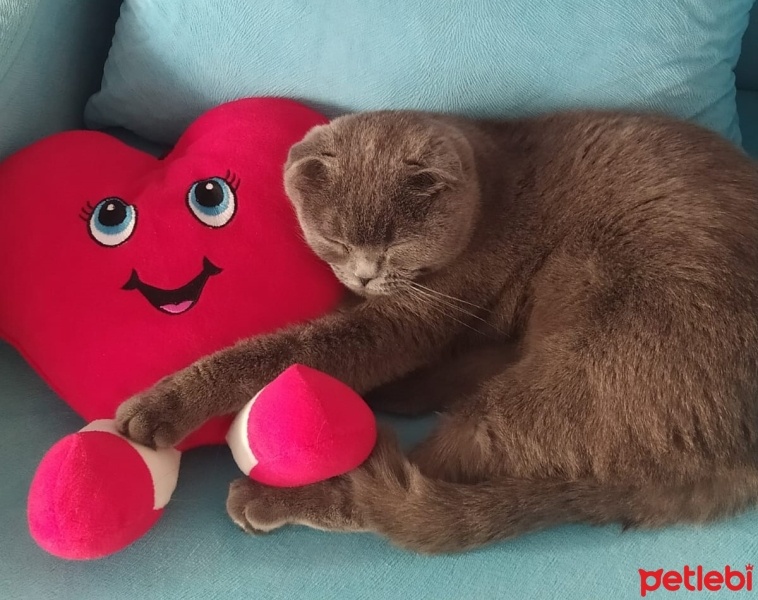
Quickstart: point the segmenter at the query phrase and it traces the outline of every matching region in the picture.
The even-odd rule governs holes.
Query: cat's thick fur
[[[389,432],[383,431],[375,452],[363,466],[344,476],[298,489],[272,489],[244,479],[232,484],[227,507],[233,519],[248,531],[266,531],[290,522],[328,529],[377,531],[403,546],[425,552],[457,551],[561,522],[621,523],[631,527],[707,521],[746,508],[758,499],[758,169],[746,156],[716,135],[694,126],[655,116],[581,112],[496,123],[409,112],[382,112],[346,116],[315,130],[292,149],[284,180],[310,245],[363,300],[335,314],[228,348],[165,380],[122,406],[118,415],[120,429],[139,442],[171,446],[210,416],[236,411],[288,365],[297,361],[328,372],[366,394],[377,407],[412,414],[435,410],[444,412],[436,431],[406,458]]]

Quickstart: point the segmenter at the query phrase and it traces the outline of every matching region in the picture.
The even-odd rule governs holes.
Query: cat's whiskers
[[[477,328],[466,322],[458,318],[443,307],[438,304],[442,300],[432,295],[428,294],[422,290],[407,285],[405,289],[410,293],[410,295],[421,303],[465,327],[483,336],[488,337],[492,334]],[[460,307],[445,302],[444,305],[461,311]],[[480,320],[489,326],[484,320],[463,310],[466,315],[474,317]]]
[[[408,283],[414,287],[421,289],[442,297],[461,303],[468,305],[472,307],[480,310],[487,311],[488,309],[484,307],[462,299],[451,295],[446,294],[423,285],[415,281],[409,280]]]
[[[498,333],[503,334],[499,331],[486,320],[460,306],[446,300],[446,298],[457,299],[427,287],[418,288],[419,284],[409,281],[408,283],[414,291],[434,301],[444,305],[465,315],[483,323],[494,330]],[[478,307],[484,310],[482,307]]]
[[[419,290],[408,288],[411,295],[429,308],[435,311],[467,328],[479,334],[487,336],[487,334],[454,316],[443,308],[433,303],[432,298],[427,296],[423,296],[419,294]]]

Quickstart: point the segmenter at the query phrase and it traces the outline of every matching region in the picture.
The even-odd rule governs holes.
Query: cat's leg
[[[304,525],[312,528],[333,531],[354,532],[368,530],[365,510],[356,494],[362,475],[388,477],[392,476],[390,464],[395,460],[400,462],[397,467],[405,461],[393,432],[385,427],[380,427],[376,446],[367,461],[353,472],[306,486],[291,488],[269,487],[246,478],[241,478],[231,483],[226,505],[228,514],[235,523],[248,533],[263,534],[286,525]],[[382,469],[381,476],[375,469]],[[396,473],[401,473],[402,469],[398,468]]]
[[[741,465],[723,468],[703,474],[702,478],[690,481],[623,480],[602,481],[592,476],[574,477],[554,474],[525,477],[502,476],[473,484],[462,484],[428,477],[404,455],[390,431],[382,430],[375,448],[368,460],[357,469],[345,475],[300,488],[273,488],[242,479],[231,485],[226,507],[232,520],[249,533],[265,533],[289,524],[304,525],[318,529],[336,531],[369,531],[383,535],[398,546],[424,553],[460,551],[561,523],[580,522],[599,524],[618,522],[627,525],[656,527],[679,522],[706,522],[744,509],[758,500],[758,468]],[[543,462],[538,458],[531,461],[533,466]],[[535,467],[536,472],[544,472],[544,467]]]
[[[533,442],[526,441],[517,430],[521,425],[505,417],[510,404],[529,406],[536,399],[525,400],[525,383],[518,382],[520,366],[504,360],[499,371],[480,380],[447,411],[441,415],[441,421],[431,435],[405,457],[392,431],[381,426],[376,447],[367,461],[357,469],[345,475],[297,489],[271,488],[244,478],[232,483],[226,507],[233,521],[250,533],[264,533],[288,524],[306,525],[314,528],[341,531],[398,531],[399,524],[391,524],[404,518],[401,505],[381,502],[382,494],[417,495],[416,502],[427,503],[425,488],[433,481],[438,485],[455,484],[480,485],[511,470],[522,474],[538,467],[513,464],[526,455],[526,463],[537,462],[531,458]],[[514,449],[526,443],[527,452],[514,452],[509,458],[507,448]],[[533,410],[525,419],[535,418],[539,410]],[[539,455],[550,456],[548,450]],[[507,358],[513,360],[512,350]]]
[[[529,394],[518,377],[518,367],[505,363],[497,373],[490,373],[469,389],[467,393],[440,415],[439,421],[429,436],[410,451],[409,459],[427,477],[461,483],[475,483],[513,472],[516,468],[512,452],[507,451],[508,445],[529,444],[518,430],[519,426],[513,416],[513,409],[523,402]]]
[[[394,412],[411,412],[456,406],[456,410],[444,413],[435,431],[411,453],[410,461],[426,476],[453,481],[470,481],[485,478],[497,452],[487,422],[479,412],[486,410],[481,397],[482,386],[492,391],[501,375],[516,358],[516,347],[509,345],[476,348],[434,367],[416,373],[396,384],[390,384],[379,396],[380,400],[391,404]],[[361,531],[367,529],[364,516],[353,498],[354,485],[362,478],[354,473],[307,486],[288,489],[269,487],[242,477],[231,484],[226,508],[234,522],[247,532],[257,534],[265,533],[287,524],[296,524],[334,531]],[[392,472],[401,473],[406,462],[390,431],[382,428],[375,451],[360,471],[389,477]],[[375,394],[368,394],[369,401],[377,399]],[[387,468],[394,462],[394,468]]]
[[[399,293],[397,298],[365,303],[351,310],[331,314],[309,323],[297,325],[277,333],[249,339],[215,353],[160,381],[152,388],[134,397],[118,408],[117,419],[119,430],[132,439],[152,447],[171,447],[211,417],[236,412],[261,389],[294,363],[300,363],[325,372],[342,381],[363,394],[376,387],[399,378],[425,365],[435,362],[458,333],[455,322],[442,324],[435,310],[423,303],[409,311],[407,303],[400,307],[395,303],[404,301]]]
[[[439,422],[429,436],[410,451],[409,459],[427,477],[453,482],[466,483],[474,483],[485,480],[503,469],[502,461],[495,460],[500,454],[499,441],[494,428],[483,416],[468,414],[455,410],[441,414]],[[468,406],[476,406],[479,399],[473,396],[467,399]]]
[[[237,479],[231,483],[226,505],[227,511],[233,522],[249,534],[264,534],[286,525],[302,525],[317,529],[332,531],[353,532],[365,530],[363,518],[354,501],[351,488],[352,484],[349,476],[341,476],[305,486],[291,488],[269,487],[245,477]]]
[[[516,344],[511,343],[504,343],[470,347],[434,365],[416,371],[405,377],[375,389],[366,396],[366,400],[373,409],[383,412],[407,416],[416,416],[432,412],[447,410],[459,403],[465,403],[469,397],[476,394],[482,384],[504,370],[506,366],[514,361],[517,354]]]

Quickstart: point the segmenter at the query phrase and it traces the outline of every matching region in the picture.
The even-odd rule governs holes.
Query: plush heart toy
[[[30,489],[28,516],[32,536],[46,550],[64,558],[95,558],[116,551],[143,534],[158,519],[176,484],[180,450],[224,441],[233,417],[208,422],[174,450],[151,451],[117,435],[111,420],[119,403],[202,356],[243,338],[316,317],[335,307],[343,291],[329,270],[304,244],[282,184],[282,171],[289,148],[314,126],[327,122],[323,116],[295,102],[278,99],[243,99],[217,107],[194,122],[167,156],[159,160],[102,133],[81,130],[56,134],[22,150],[0,164],[3,197],[0,201],[0,279],[5,284],[0,299],[0,335],[16,347],[59,395],[91,425],[57,443],[42,461]],[[340,439],[349,463],[363,461],[373,443],[373,422],[364,409],[358,409],[359,426]],[[327,397],[310,387],[319,402],[354,402],[356,398],[338,394]],[[318,465],[319,476],[334,475],[347,465]],[[313,480],[308,473],[289,473],[288,485]],[[267,402],[266,419],[276,419],[276,403]],[[291,373],[277,389],[286,396]],[[295,388],[302,390],[302,372],[296,372]],[[310,412],[323,421],[331,410]],[[258,436],[266,435],[266,423],[257,424]]]

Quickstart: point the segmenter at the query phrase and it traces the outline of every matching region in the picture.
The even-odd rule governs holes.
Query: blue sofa
[[[617,527],[563,526],[466,554],[430,558],[404,553],[371,534],[339,535],[292,527],[258,539],[243,535],[227,518],[224,508],[228,482],[239,475],[227,448],[206,448],[189,453],[184,459],[179,486],[163,518],[149,534],[122,552],[96,562],[66,562],[51,557],[36,547],[28,535],[25,515],[26,493],[36,466],[52,443],[83,426],[81,420],[41,381],[15,351],[0,342],[0,599],[188,599],[279,598],[422,599],[449,600],[501,598],[619,599],[640,597],[639,569],[682,569],[684,564],[723,570],[726,564],[738,569],[758,560],[758,511],[705,527],[678,527],[660,531],[621,532]],[[14,34],[0,37],[0,56],[15,55],[10,64],[0,63],[0,157],[51,132],[81,126],[85,100],[98,88],[105,58],[118,14],[120,0],[0,0],[0,20],[22,10]],[[737,72],[737,98],[744,148],[758,158],[758,11],[754,9]],[[408,443],[423,433],[429,422],[395,421]],[[17,48],[31,36],[38,41],[31,50],[16,56]],[[31,74],[27,77],[3,78],[5,68]]]

